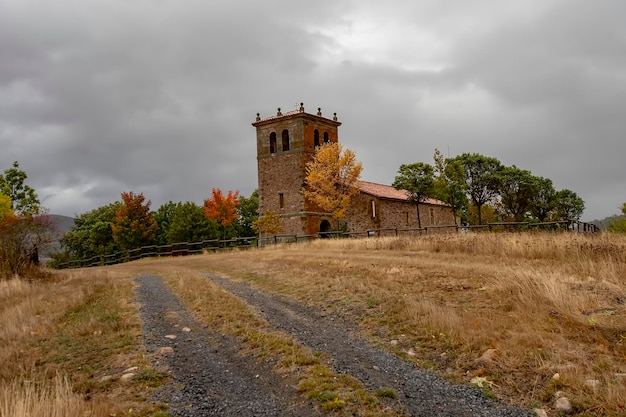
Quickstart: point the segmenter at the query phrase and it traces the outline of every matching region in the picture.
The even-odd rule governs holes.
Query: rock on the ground
[[[172,347],[166,346],[168,347],[159,347],[157,351],[157,353],[163,355],[171,354],[175,351],[174,350]]]
[[[131,380],[136,374],[132,372],[128,372],[130,373],[125,373],[118,379],[123,382]]]
[[[481,356],[481,357],[476,360],[475,363],[476,366],[484,367],[488,367],[492,365],[493,365],[496,356],[497,350],[498,349],[490,348],[485,351]]]
[[[568,414],[572,412],[572,406],[570,401],[567,397],[563,396],[558,398],[557,398],[555,402],[554,403],[554,407],[558,412],[562,412],[563,413]]]

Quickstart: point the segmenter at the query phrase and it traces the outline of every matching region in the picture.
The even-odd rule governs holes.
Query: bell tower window
[[[316,128],[314,131],[314,147],[317,148],[321,145],[320,144],[319,132]]]
[[[323,139],[324,137],[324,142],[325,144],[329,143],[329,137],[328,132],[324,132]]]
[[[282,131],[282,150],[285,151],[289,151],[290,147],[289,138],[289,133],[286,129]]]
[[[270,135],[270,154],[275,154],[276,152],[276,143],[277,145],[276,133],[274,132],[273,131]]]

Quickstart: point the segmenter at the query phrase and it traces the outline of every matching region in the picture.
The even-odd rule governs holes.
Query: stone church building
[[[279,107],[277,114],[263,119],[257,114],[256,121],[251,124],[256,128],[258,173],[259,211],[261,215],[270,210],[280,214],[281,218],[282,234],[312,235],[331,230],[336,223],[331,215],[322,211],[304,198],[303,192],[306,164],[313,158],[316,148],[324,143],[338,142],[338,128],[341,124],[337,119],[336,113],[330,118],[323,117],[319,107],[316,114],[306,113],[302,104],[298,110],[282,113]],[[415,203],[408,200],[407,193],[387,185],[360,181],[360,192],[354,197],[345,217],[342,221],[346,223],[349,232],[361,232],[380,229],[410,229],[418,228],[417,212]],[[439,200],[429,199],[419,205],[421,227],[449,225],[455,225],[454,213],[449,206]]]

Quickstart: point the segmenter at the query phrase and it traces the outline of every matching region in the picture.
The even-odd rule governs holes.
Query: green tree
[[[481,208],[480,217],[484,225],[485,224],[499,221],[498,213],[494,207],[490,204],[484,204]],[[467,210],[467,219],[468,223],[473,224],[479,224],[478,217],[478,213],[477,209],[475,205],[471,204]]]
[[[158,208],[156,212],[153,213],[153,217],[157,223],[158,227],[155,240],[155,244],[160,245],[164,245],[168,244],[168,234],[174,213],[181,203],[176,203],[169,201]]]
[[[62,237],[60,242],[65,253],[71,259],[87,259],[96,256],[101,256],[114,253],[120,250],[119,245],[114,241],[112,226],[117,212],[121,205],[120,201],[105,205],[80,215],[74,220],[74,224],[66,234]]]
[[[359,191],[359,182],[362,169],[362,164],[357,160],[354,152],[349,149],[345,149],[338,143],[331,142],[321,145],[317,150],[312,160],[305,167],[305,185],[304,194],[305,198],[326,212],[331,213],[333,218],[337,220],[337,228],[339,231],[339,223],[345,216],[352,199]]]
[[[584,211],[585,205],[584,201],[574,192],[567,189],[557,191],[556,195],[555,214],[557,220],[579,220]]]
[[[498,196],[499,190],[499,174],[503,167],[501,163],[498,159],[477,154],[465,153],[454,158],[454,160],[459,162],[463,168],[466,187],[469,199],[476,208],[478,219],[478,223],[482,225],[482,206],[493,201]]]
[[[458,216],[464,219],[467,217],[467,209],[468,203],[464,178],[464,173],[462,165],[456,160],[444,157],[439,150],[435,149],[434,156],[435,181],[433,197],[445,202],[451,206],[455,216],[455,225]]]
[[[537,194],[538,186],[536,177],[533,176],[530,171],[520,169],[514,166],[502,168],[499,174],[499,183],[500,205],[505,216],[519,222],[524,220],[529,215]]]
[[[536,191],[531,209],[532,214],[541,222],[545,222],[546,220],[554,209],[556,204],[556,191],[551,180],[543,177],[535,177],[536,185]]]
[[[606,227],[607,231],[618,233],[626,233],[626,202],[622,204],[621,209],[622,214],[621,216],[611,220]]]
[[[419,205],[427,199],[434,191],[435,187],[434,168],[429,164],[421,162],[410,164],[402,164],[399,168],[398,173],[392,185],[394,188],[407,191],[409,200],[415,203],[417,212],[418,225],[421,229],[421,223]]]
[[[26,213],[34,214],[38,214],[41,209],[40,202],[34,189],[24,183],[27,178],[27,174],[19,168],[19,163],[15,161],[12,168],[5,170],[4,174],[0,174],[0,192],[10,198],[12,211],[18,215]]]
[[[253,224],[259,217],[258,213],[259,205],[259,201],[258,190],[254,190],[251,195],[247,198],[243,196],[239,196],[239,202],[237,208],[237,213],[239,217],[235,220],[236,227],[238,236],[245,237],[255,236],[257,234],[253,228]]]
[[[207,218],[203,208],[192,202],[180,203],[175,209],[167,233],[167,243],[171,244],[183,242],[198,242],[211,239],[219,239],[220,236],[219,225],[216,220]]]
[[[158,226],[152,215],[150,209],[151,201],[146,201],[142,193],[136,194],[132,192],[122,192],[122,203],[116,213],[112,228],[114,241],[119,245],[122,250],[128,250],[150,245],[155,241]]]

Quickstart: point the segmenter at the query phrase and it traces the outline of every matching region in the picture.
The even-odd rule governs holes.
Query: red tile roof
[[[362,192],[381,198],[408,201],[408,192],[405,190],[398,190],[391,186],[380,184],[364,181],[360,181],[359,187]],[[439,200],[427,198],[421,203],[436,205],[447,205],[447,204]]]

